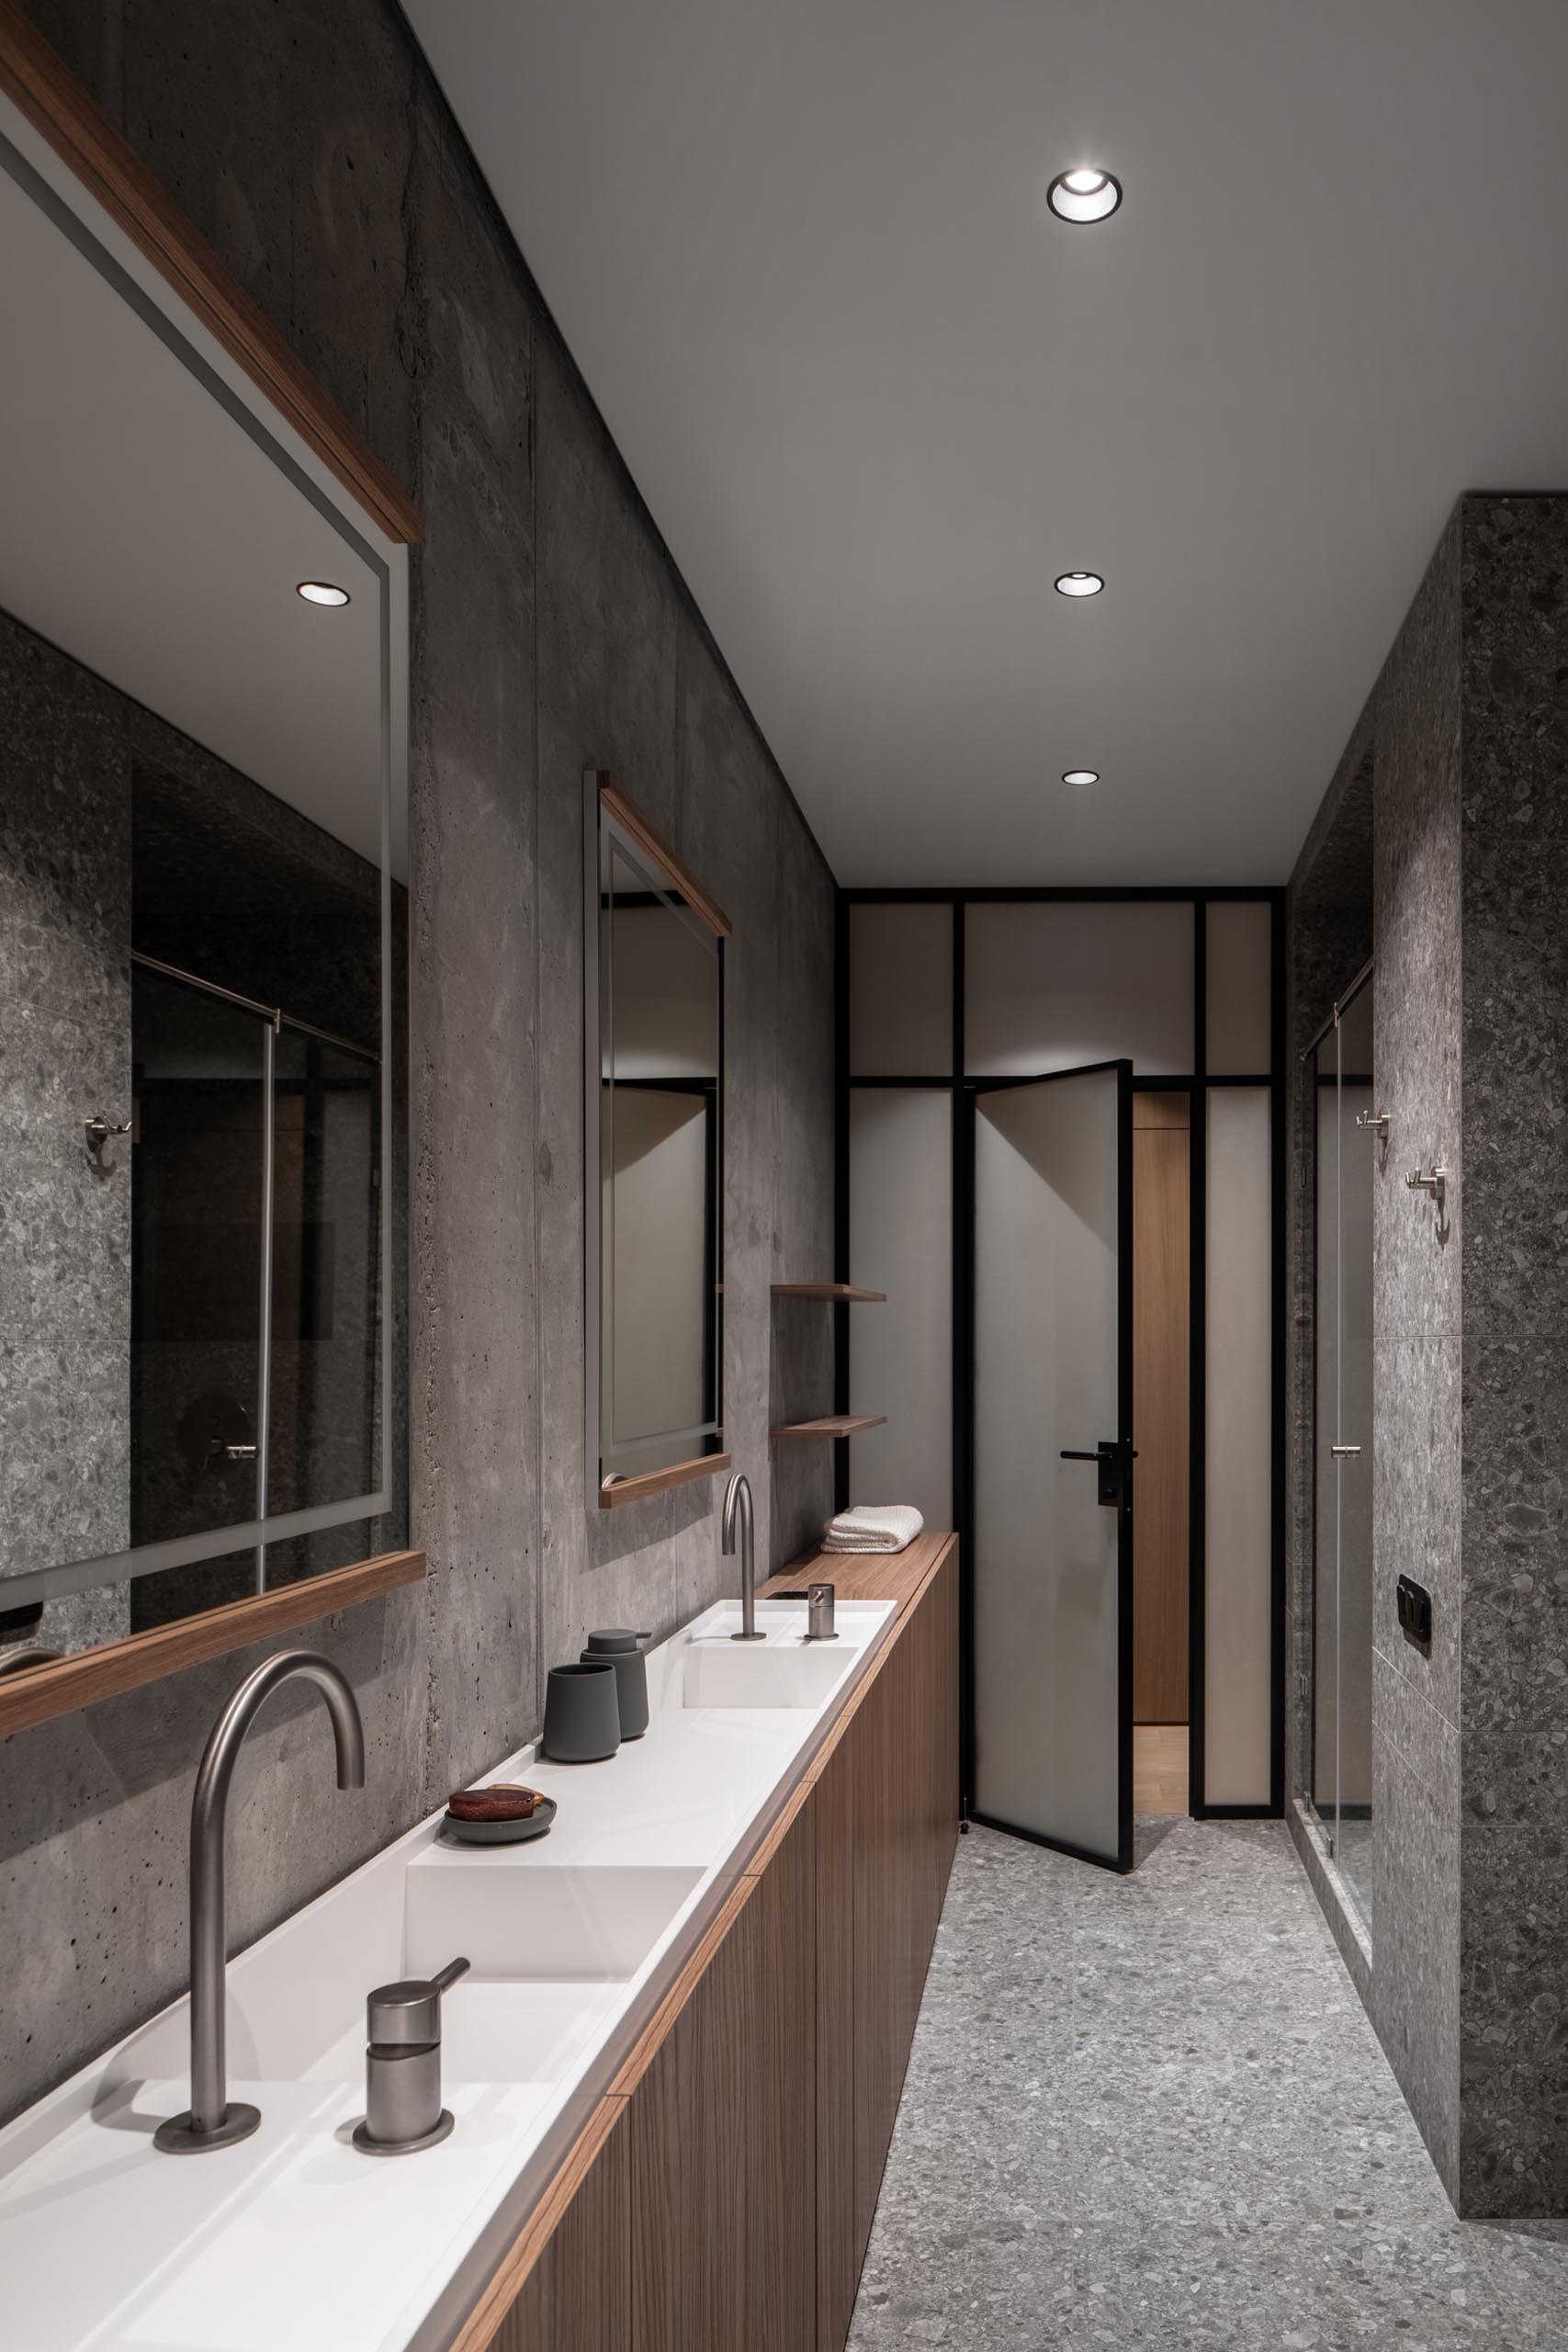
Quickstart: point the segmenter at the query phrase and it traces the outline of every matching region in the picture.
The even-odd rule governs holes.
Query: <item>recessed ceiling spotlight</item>
[[[1110,217],[1121,204],[1123,190],[1114,175],[1096,168],[1077,168],[1059,175],[1049,186],[1048,201],[1054,213],[1065,220],[1076,223],[1093,223]]]
[[[1058,594],[1072,597],[1084,597],[1098,594],[1103,590],[1105,583],[1102,577],[1091,571],[1077,570],[1058,576],[1054,583]]]
[[[1100,780],[1099,772],[1090,769],[1081,768],[1062,773],[1062,782],[1070,786],[1092,786]]]
[[[315,605],[333,607],[345,605],[351,601],[349,593],[339,585],[319,581],[303,581],[297,584],[297,594],[304,600]]]

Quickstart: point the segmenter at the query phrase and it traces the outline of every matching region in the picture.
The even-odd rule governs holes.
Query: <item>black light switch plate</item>
[[[1403,1575],[1397,1579],[1396,1602],[1399,1622],[1407,1640],[1419,1647],[1429,1648],[1432,1630],[1432,1605],[1429,1591],[1408,1577]]]

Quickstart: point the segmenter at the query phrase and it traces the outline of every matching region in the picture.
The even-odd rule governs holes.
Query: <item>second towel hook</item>
[[[1447,1239],[1450,1228],[1446,1207],[1446,1197],[1449,1171],[1443,1164],[1435,1162],[1427,1171],[1418,1168],[1405,1177],[1406,1188],[1426,1193],[1434,1200],[1437,1209],[1437,1238],[1440,1242]]]

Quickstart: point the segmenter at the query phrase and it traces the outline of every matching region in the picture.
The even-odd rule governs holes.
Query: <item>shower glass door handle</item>
[[[1121,1060],[1033,1080],[975,1083],[964,1094],[973,1170],[973,1297],[970,1487],[969,1794],[973,1818],[1122,1871],[1132,1868],[1132,1518],[1131,1245],[1132,1064]],[[1085,1427],[1118,1432],[1084,1449]]]

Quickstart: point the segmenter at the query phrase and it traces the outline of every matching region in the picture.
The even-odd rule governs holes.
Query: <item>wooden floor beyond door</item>
[[[1133,1197],[1134,1442],[1138,1455],[1134,1480],[1134,1718],[1135,1724],[1179,1726],[1188,1721],[1189,1602],[1188,1599],[1190,1319],[1190,1096],[1183,1091],[1134,1093]]]
[[[1135,1725],[1134,1736],[1134,1810],[1136,1815],[1185,1815],[1189,1813],[1189,1731],[1187,1725]]]

